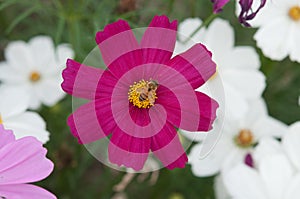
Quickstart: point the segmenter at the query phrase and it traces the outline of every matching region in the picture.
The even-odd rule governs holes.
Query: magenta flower
[[[254,12],[253,0],[239,0],[239,3],[241,7],[241,11],[239,17],[239,22],[245,26],[248,27],[252,26],[246,21],[252,20],[257,14],[265,5],[266,4],[266,0],[260,0],[260,4],[256,10]]]
[[[221,12],[223,7],[230,1],[228,0],[211,0],[214,5],[213,6],[213,13],[216,13],[214,14]]]
[[[35,182],[41,180],[45,178],[52,172],[53,168],[53,164],[50,160],[45,157],[47,151],[37,139],[33,137],[26,137],[16,140],[11,130],[5,130],[2,124],[0,124],[0,194],[0,199],[12,199],[16,198],[29,199],[57,199],[54,195],[47,191],[39,187],[25,183],[30,183]]]
[[[84,98],[90,101],[77,109],[67,120],[73,135],[78,138],[79,142],[84,144],[96,141],[111,135],[108,150],[109,161],[120,166],[122,165],[138,170],[142,169],[150,151],[162,162],[165,167],[172,169],[176,167],[183,168],[188,159],[181,144],[175,127],[191,131],[207,131],[212,128],[212,124],[216,116],[217,102],[206,95],[195,90],[213,75],[217,68],[211,58],[211,54],[202,44],[197,44],[185,52],[171,59],[176,40],[177,21],[170,22],[166,16],[155,16],[146,30],[140,42],[137,41],[127,22],[123,20],[107,25],[104,29],[96,34],[96,41],[100,50],[107,69],[103,70],[81,64],[69,59],[67,63],[67,67],[63,72],[63,79],[62,88],[68,93],[76,97]]]

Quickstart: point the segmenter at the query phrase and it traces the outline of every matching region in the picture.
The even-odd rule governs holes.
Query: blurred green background
[[[3,50],[11,40],[23,40],[27,41],[32,37],[38,35],[50,35],[56,44],[63,43],[71,43],[76,54],[75,60],[82,62],[86,55],[95,47],[94,36],[96,32],[100,30],[107,24],[122,18],[128,21],[132,28],[141,27],[146,27],[154,15],[167,14],[172,20],[176,19],[180,22],[189,17],[199,17],[203,20],[209,17],[212,11],[212,6],[210,0],[110,0],[1,0],[0,5],[0,60],[4,59]],[[48,149],[48,156],[55,164],[55,170],[46,180],[37,183],[57,195],[58,199],[75,199],[79,198],[88,199],[109,199],[114,195],[113,186],[120,182],[125,173],[113,170],[103,165],[88,153],[84,146],[78,145],[76,139],[72,137],[66,124],[66,118],[72,111],[72,98],[68,96],[54,107],[43,107],[38,111],[47,122],[47,127],[51,134],[50,141],[45,145]],[[298,97],[300,93],[300,64],[291,62],[288,58],[280,62],[274,62],[264,57],[259,49],[257,49],[262,63],[262,70],[267,77],[267,88],[264,93],[264,97],[268,105],[270,115],[279,119],[287,124],[300,120],[300,109],[298,105]],[[197,178],[191,173],[189,164],[185,169],[177,169],[170,171],[166,169],[160,170],[159,178],[156,184],[152,185],[149,182],[149,177],[143,182],[138,182],[137,175],[125,190],[127,198],[164,199],[188,199],[192,198],[207,199],[214,199],[213,178]],[[255,29],[242,27],[238,22],[235,14],[235,2],[231,1],[218,16],[228,20],[235,29],[236,45],[247,45],[256,46],[253,37]]]

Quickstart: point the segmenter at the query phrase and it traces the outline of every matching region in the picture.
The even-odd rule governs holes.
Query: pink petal
[[[143,50],[144,63],[164,63],[168,61],[171,57],[175,46],[177,29],[177,21],[170,22],[167,16],[155,16],[152,20],[149,26],[146,30],[142,38],[141,43],[141,47]]]
[[[151,121],[149,114],[149,109],[142,109],[135,106],[131,103],[129,103],[129,111],[131,118],[135,123],[136,124],[140,126],[147,126]]]
[[[124,165],[124,166],[132,168],[136,170],[141,170],[143,167],[146,160],[147,159],[150,147],[151,138],[139,138],[131,136],[127,134],[117,127],[114,131],[112,135],[108,149],[109,157],[110,162],[111,162],[118,165],[119,166]]]
[[[2,126],[4,125],[0,124],[0,149],[4,146],[10,143],[15,141],[15,137],[12,131],[11,130],[7,130]]]
[[[216,117],[216,109],[218,108],[218,104],[216,101],[204,94],[199,92],[194,92],[191,96],[188,92],[183,92],[179,93],[178,91],[173,92],[162,86],[160,86],[157,94],[158,98],[156,102],[159,104],[163,105],[167,112],[168,117],[168,121],[175,126],[182,129],[190,131],[207,131],[212,128],[212,124]],[[179,100],[183,101],[180,105]]]
[[[7,199],[56,199],[56,196],[44,189],[40,188],[40,187],[28,184],[14,184],[12,185],[0,185],[0,199],[1,197],[1,196],[6,198]]]
[[[4,184],[14,184],[34,182],[41,180],[45,178],[52,172],[53,168],[53,164],[50,160],[45,157],[47,150],[41,146],[43,144],[33,137],[25,137],[10,143],[6,145],[0,149],[0,157],[1,161],[0,166],[0,187]]]
[[[95,97],[95,99],[110,98],[117,82],[118,82],[118,80],[109,70],[105,70],[102,75],[98,82],[96,83],[98,83],[96,92]],[[127,91],[127,93],[129,89],[129,85]]]
[[[200,44],[196,44],[188,50],[187,51],[180,54],[171,59],[168,65],[182,74],[190,83],[194,89],[198,88],[199,87],[207,81],[216,71],[216,64],[212,61],[211,56],[211,52],[208,51],[204,45]],[[175,77],[169,77],[169,79],[173,78]]]
[[[131,29],[126,21],[122,20],[117,20],[119,21],[113,23],[106,26],[103,31],[97,32],[96,37],[96,41],[101,52],[104,62],[109,68],[113,74],[117,74],[121,72],[117,70],[119,68],[123,73],[131,68],[133,63],[141,59],[141,52],[135,50],[139,50],[139,45]],[[117,61],[119,63],[113,63],[118,59],[122,59]],[[130,63],[126,63],[126,59]],[[125,59],[120,57],[125,56]],[[136,53],[140,55],[135,56]],[[125,54],[129,53],[129,55]]]
[[[92,67],[86,66],[75,61],[71,59],[68,59],[66,64],[67,68],[63,71],[62,75],[64,80],[61,86],[64,91],[74,96],[91,100],[95,98],[95,95],[98,82],[103,72],[101,69]]]
[[[98,113],[98,108],[95,108],[95,103],[99,104],[99,102],[92,101],[85,104],[80,107],[70,116],[69,117],[67,122],[73,135],[77,138],[79,143],[84,144],[90,143],[105,137],[111,133],[109,132],[105,132],[101,126],[100,125],[98,119],[98,114],[102,113],[103,112]],[[104,115],[101,115],[102,119],[109,118]],[[115,124],[110,122],[109,120],[109,124]]]
[[[177,167],[181,168],[185,167],[185,164],[188,160],[184,150],[179,140],[176,130],[171,124],[167,123],[166,123],[165,127],[157,134],[152,137],[151,140],[151,149],[155,156],[157,156],[163,164],[165,166],[170,169],[176,168]]]

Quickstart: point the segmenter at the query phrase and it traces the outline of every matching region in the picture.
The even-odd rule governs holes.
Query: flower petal
[[[10,143],[6,145],[0,149],[0,157],[1,161],[0,170],[0,185],[16,184],[25,183],[35,182],[41,180],[45,178],[52,172],[54,165],[50,160],[45,157],[47,150],[42,147],[42,143],[32,137],[25,137]]]
[[[46,143],[49,139],[49,133],[46,129],[46,124],[42,117],[41,116],[34,112],[30,112],[28,111],[21,114],[19,114],[13,117],[8,118],[4,121],[5,123],[5,127],[13,130],[15,135],[17,139],[20,138],[28,136],[33,136],[43,143]]]
[[[264,185],[258,173],[253,169],[243,164],[239,164],[226,173],[224,173],[224,183],[229,193],[233,198],[254,199],[264,199],[268,198],[265,194]]]
[[[10,130],[6,130],[2,124],[0,124],[0,149],[7,144],[11,143],[11,142],[15,141],[15,137],[12,131]]]
[[[23,41],[15,41],[9,43],[5,50],[5,58],[7,59],[7,63],[17,71],[23,71],[21,72],[27,74],[30,70],[35,64],[31,53],[29,49],[27,44]]]
[[[260,163],[258,166],[259,171],[266,188],[266,192],[269,193],[269,197],[272,198],[282,198],[279,196],[283,196],[283,195],[285,191],[288,187],[289,183],[294,172],[292,166],[287,158],[284,154],[277,154],[275,155],[271,155],[267,157],[262,161]]]
[[[111,133],[111,132],[104,131],[98,120],[105,120],[103,123],[108,123],[108,125],[111,125],[116,123],[112,123],[109,119],[108,121],[105,119],[110,118],[103,115],[103,110],[98,108],[99,101],[91,101],[79,107],[72,115],[68,117],[68,121],[67,122],[70,128],[72,134],[77,138],[79,143],[82,144],[86,144],[100,139],[105,137]],[[102,118],[98,118],[98,115],[102,116],[100,117]]]
[[[44,189],[40,188],[40,187],[28,184],[15,184],[11,185],[1,185],[0,188],[0,199],[1,197],[1,196],[7,198],[7,199],[11,198],[18,199],[56,199],[56,196]]]
[[[179,72],[190,82],[191,86],[195,89],[197,88],[206,82],[216,71],[216,64],[212,61],[211,57],[211,53],[206,49],[206,47],[200,44],[196,44],[188,50],[178,55],[171,59],[169,63],[167,65],[171,66],[174,69]],[[176,81],[175,77],[171,76],[167,78],[170,81]]]
[[[164,106],[167,112],[168,121],[175,126],[181,129],[192,131],[207,131],[211,129],[214,121],[216,117],[216,110],[218,107],[218,103],[206,95],[202,93],[198,92],[194,92],[194,96],[199,104],[195,106],[196,101],[191,102],[193,98],[186,93],[182,92],[183,93],[176,93],[176,95],[165,87],[161,86],[160,91],[159,89],[156,95],[160,97],[155,102]],[[184,104],[179,104],[178,98],[185,99]],[[194,125],[195,121],[197,121],[198,125]]]
[[[125,165],[124,166],[132,168],[137,171],[142,169],[148,156],[150,147],[151,139],[149,138],[138,138],[127,134],[117,127],[116,127],[113,132],[108,148],[109,159],[111,163],[117,164],[119,166]]]
[[[287,191],[286,191],[284,196],[282,197],[285,199],[298,199],[300,195],[300,188],[299,190],[300,184],[300,175],[299,173],[295,175],[291,181],[292,182],[288,185],[289,187]]]
[[[50,62],[52,62],[56,59],[55,54],[55,50],[53,42],[51,38],[47,36],[35,36],[37,37],[33,37],[28,43],[28,50],[30,50],[30,51],[35,58],[35,63],[34,67],[38,67],[36,68],[42,71],[43,70],[44,70],[46,64]],[[55,66],[56,69],[59,66]]]
[[[163,15],[164,16],[155,16],[152,20],[149,26],[146,30],[142,38],[141,43],[142,52],[143,52],[144,63],[164,63],[168,61],[171,57],[175,46],[177,30],[177,21],[170,22],[167,16]]]
[[[184,168],[186,163],[188,160],[184,150],[181,144],[176,130],[171,124],[167,123],[166,124],[160,132],[159,132],[151,138],[151,149],[155,156],[161,161],[163,165],[169,169],[180,168]]]
[[[217,143],[211,152],[205,157],[201,159],[200,157],[200,153],[202,148],[202,144],[200,143],[192,147],[191,151],[189,155],[189,163],[191,164],[191,168],[194,175],[200,177],[212,176],[220,172],[221,168],[226,157],[230,152],[234,149],[230,139],[226,138],[228,137],[223,136]]]
[[[122,20],[117,20],[119,21],[113,23],[106,26],[103,31],[97,32],[96,37],[96,41],[101,52],[104,62],[109,69],[116,77],[120,77],[126,72],[136,65],[141,64],[142,58],[140,49],[137,41],[130,27],[126,21]]]
[[[289,132],[285,133],[282,141],[283,147],[284,148],[293,164],[297,167],[298,171],[300,171],[300,158],[299,154],[300,150],[300,122],[295,122],[297,123],[292,124],[289,129]]]
[[[95,99],[96,90],[97,88],[98,82],[101,77],[103,73],[103,70],[83,65],[71,59],[67,59],[67,68],[63,71],[62,75],[64,79],[63,83],[61,85],[63,90],[69,94],[74,95],[72,96],[93,100],[91,99]]]

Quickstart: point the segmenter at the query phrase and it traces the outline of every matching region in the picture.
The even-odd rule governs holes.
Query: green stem
[[[192,35],[189,35],[185,41],[183,41],[184,44],[188,42],[194,35],[204,27],[208,25],[213,19],[217,17],[217,14],[212,13],[197,29],[190,34]]]

